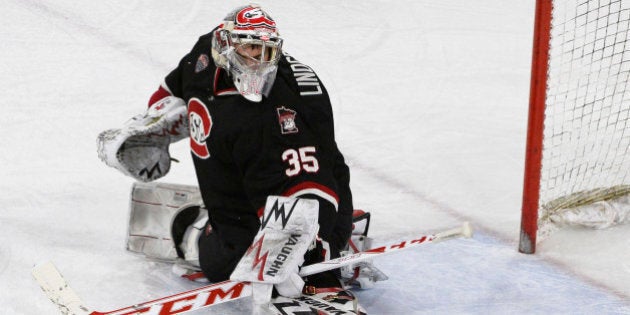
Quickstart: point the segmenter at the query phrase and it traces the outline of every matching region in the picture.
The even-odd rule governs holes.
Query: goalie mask
[[[223,23],[215,30],[212,40],[212,54],[215,64],[229,72],[238,91],[249,101],[260,102],[263,95],[267,96],[275,80],[278,62],[281,55],[282,40],[277,31],[275,21],[257,5],[250,5],[238,8],[226,16]]]

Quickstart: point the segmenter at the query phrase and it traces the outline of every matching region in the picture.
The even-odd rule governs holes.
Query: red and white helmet
[[[257,5],[251,4],[236,9],[227,15],[222,23],[214,33],[212,41],[212,55],[216,65],[227,70],[231,75],[237,89],[246,99],[256,102],[260,102],[263,95],[267,95],[274,83],[277,70],[277,65],[281,55],[282,40],[277,30],[275,21]]]

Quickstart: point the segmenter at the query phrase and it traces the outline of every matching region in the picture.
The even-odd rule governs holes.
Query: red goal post
[[[630,191],[630,0],[537,0],[536,7],[530,90],[530,104],[527,137],[519,251],[525,253],[534,253],[542,232],[566,225],[582,225],[599,228],[628,219],[627,205],[609,205],[620,200]]]

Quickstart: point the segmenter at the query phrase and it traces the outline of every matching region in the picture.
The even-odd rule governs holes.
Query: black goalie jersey
[[[169,94],[182,98],[187,102],[190,128],[190,145],[203,200],[209,212],[213,231],[231,242],[250,244],[259,227],[259,216],[262,212],[267,196],[277,195],[318,199],[320,204],[320,237],[329,242],[333,250],[343,247],[351,232],[352,201],[349,185],[349,170],[335,142],[331,104],[326,90],[312,69],[286,54],[279,61],[277,77],[270,93],[259,103],[249,102],[238,93],[226,71],[215,66],[211,56],[211,36],[203,35],[193,49],[165,79],[164,83],[154,95],[152,101]]]

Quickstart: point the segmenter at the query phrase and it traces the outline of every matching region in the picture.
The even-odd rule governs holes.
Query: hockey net
[[[566,225],[602,228],[630,220],[628,213],[630,182],[630,0],[537,0],[536,14],[526,162],[521,229],[520,252],[533,253],[537,242],[546,237],[552,231]]]

